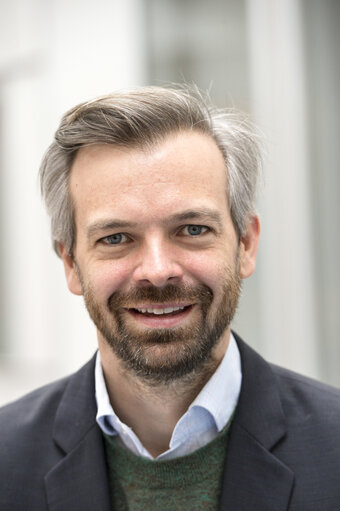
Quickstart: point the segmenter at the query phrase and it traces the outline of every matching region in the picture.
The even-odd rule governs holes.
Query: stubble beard
[[[90,284],[86,284],[78,272],[82,284],[85,303],[90,316],[101,334],[111,348],[117,358],[121,360],[126,370],[150,385],[168,384],[207,372],[208,367],[213,365],[213,350],[232,320],[237,308],[241,287],[238,263],[235,270],[226,269],[221,299],[217,309],[212,318],[211,307],[214,296],[212,290],[207,286],[202,284],[197,286],[169,285],[163,288],[149,287],[135,289],[128,293],[117,291],[110,296],[106,307],[98,303]],[[182,327],[141,330],[132,328],[124,316],[124,308],[135,307],[142,303],[168,303],[170,302],[195,303],[199,310],[195,317],[195,323]]]

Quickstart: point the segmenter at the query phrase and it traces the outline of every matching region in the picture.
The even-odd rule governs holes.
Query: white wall
[[[95,330],[88,318],[81,298],[74,297],[67,290],[61,263],[51,250],[48,221],[39,195],[37,173],[42,156],[52,138],[62,113],[78,102],[115,89],[145,84],[145,55],[141,3],[137,0],[112,1],[102,0],[96,3],[77,0],[46,1],[42,0],[13,0],[2,4],[0,22],[0,52],[1,192],[1,285],[0,402],[10,400],[25,391],[77,368],[94,352],[96,345]]]
[[[338,150],[326,129],[336,103],[335,89],[325,111],[321,103],[313,109],[319,92],[314,90],[313,105],[308,100],[306,77],[316,73],[318,86],[327,88],[323,81],[328,74],[337,75],[330,56],[331,36],[322,44],[322,33],[318,31],[317,57],[322,73],[308,72],[303,38],[304,28],[309,21],[300,9],[303,4],[309,15],[313,11],[312,38],[314,27],[327,31],[335,3],[327,0],[328,11],[319,12],[316,0],[268,0],[218,1],[218,51],[214,56],[214,43],[205,44],[206,38],[213,37],[214,16],[209,6],[209,26],[200,40],[200,24],[207,24],[205,2],[195,0],[195,20],[190,31],[163,16],[170,9],[174,21],[185,12],[185,24],[190,23],[189,0],[184,3],[168,0],[99,0],[95,4],[88,0],[13,0],[2,4],[0,15],[0,306],[0,403],[7,401],[39,385],[75,370],[93,353],[96,347],[95,332],[81,299],[68,293],[61,263],[51,249],[48,219],[39,196],[37,173],[42,156],[51,140],[63,112],[78,102],[120,88],[145,84],[149,81],[151,53],[154,61],[153,81],[157,84],[179,78],[172,73],[183,73],[188,81],[195,72],[200,87],[218,80],[219,97],[228,97],[228,84],[232,87],[238,104],[252,113],[266,136],[265,185],[259,201],[262,229],[258,267],[255,275],[244,286],[245,292],[235,324],[239,332],[269,360],[316,377],[327,377],[326,361],[332,361],[333,382],[337,376],[339,316],[337,312],[338,287],[333,273],[337,271],[336,243],[331,238],[339,239],[334,220],[336,186],[330,184],[338,181]],[[318,177],[323,199],[332,198],[321,216],[312,201],[311,189],[316,165],[320,166]],[[316,138],[318,119],[322,118],[320,162],[311,161],[312,150],[308,120],[312,118]],[[316,266],[316,227],[329,255],[320,257]],[[192,36],[191,44],[186,46],[182,62],[178,36],[179,27],[186,32],[183,41]],[[331,314],[320,314],[321,304],[327,310],[329,299]],[[320,261],[326,261],[327,270],[320,271]],[[165,44],[161,25],[167,24]],[[157,41],[163,40],[164,59]],[[221,41],[229,46],[226,53],[222,52]],[[223,55],[229,59],[223,71]],[[325,174],[331,166],[333,174]],[[236,50],[232,43],[237,36]],[[224,28],[229,36],[222,37]],[[181,67],[187,61],[187,70]]]
[[[270,360],[314,377],[321,376],[317,358],[317,343],[318,321],[315,305],[315,270],[314,266],[311,213],[311,182],[309,174],[310,163],[308,157],[305,67],[303,47],[303,22],[299,3],[295,0],[248,0],[249,45],[252,107],[255,119],[265,135],[266,155],[264,161],[264,192],[258,201],[262,222],[262,232],[258,262],[261,335],[261,350]]]

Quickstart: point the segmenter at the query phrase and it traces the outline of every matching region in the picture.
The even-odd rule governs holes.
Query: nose
[[[145,241],[140,250],[139,259],[138,263],[134,271],[134,279],[138,285],[145,285],[159,287],[164,287],[170,283],[174,284],[181,279],[183,275],[183,271],[179,263],[175,258],[174,247],[159,236],[156,236],[151,239]]]

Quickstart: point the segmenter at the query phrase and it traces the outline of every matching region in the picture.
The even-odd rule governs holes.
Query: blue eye
[[[202,234],[208,230],[209,229],[205,226],[199,225],[189,225],[184,228],[190,236],[198,236]]]
[[[123,242],[124,241],[126,241],[126,237],[125,235],[121,233],[116,233],[118,234],[111,235],[104,238],[103,239],[104,242],[110,245],[117,245]]]

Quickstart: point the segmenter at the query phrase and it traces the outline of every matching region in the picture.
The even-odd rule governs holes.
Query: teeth
[[[143,313],[149,313],[157,315],[167,314],[171,313],[175,311],[182,310],[185,308],[183,307],[169,307],[165,308],[136,308],[137,311]]]

